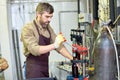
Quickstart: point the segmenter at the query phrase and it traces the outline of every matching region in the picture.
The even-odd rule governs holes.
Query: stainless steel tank
[[[113,42],[107,30],[105,29],[103,29],[101,34],[96,43],[94,55],[94,59],[95,73],[94,80],[116,80],[116,73],[117,75],[116,70],[116,63],[115,59],[116,61],[115,56],[115,51],[114,47]]]

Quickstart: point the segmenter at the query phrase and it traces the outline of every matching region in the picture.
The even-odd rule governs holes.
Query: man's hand
[[[58,34],[55,40],[54,45],[55,48],[59,48],[62,43],[66,41],[65,40],[64,36],[60,33],[61,34]]]
[[[2,69],[2,71],[8,68],[8,64],[5,58],[0,58],[0,72]]]

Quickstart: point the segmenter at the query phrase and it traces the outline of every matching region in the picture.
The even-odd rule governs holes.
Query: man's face
[[[49,14],[49,13],[45,11],[43,14],[39,14],[38,12],[38,19],[43,28],[47,26],[50,22],[52,17],[53,17],[53,14]]]

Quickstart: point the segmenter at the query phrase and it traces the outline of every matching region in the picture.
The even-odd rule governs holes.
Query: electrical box
[[[91,14],[87,13],[80,13],[79,16],[79,22],[82,23],[91,23]]]

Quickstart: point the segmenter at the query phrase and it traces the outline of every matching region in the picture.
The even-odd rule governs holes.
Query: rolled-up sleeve
[[[38,42],[37,37],[36,38],[34,31],[35,33],[34,28],[32,24],[28,24],[24,26],[21,32],[21,41],[23,42],[24,50],[24,54],[25,56],[31,53],[32,55],[37,56],[39,53],[39,46]]]

